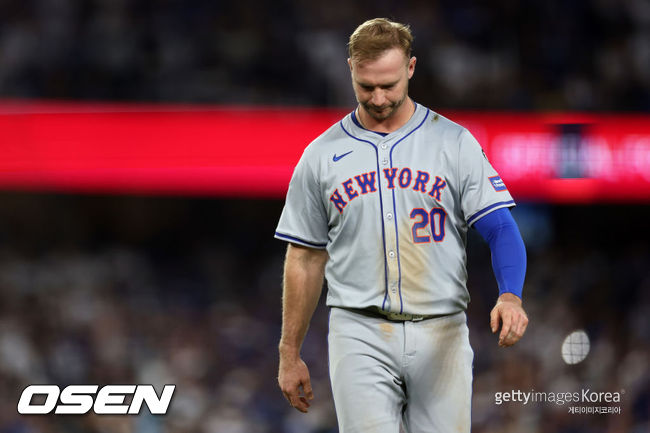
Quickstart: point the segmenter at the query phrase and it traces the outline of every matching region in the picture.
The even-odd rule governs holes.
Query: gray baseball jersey
[[[514,206],[514,202],[505,185],[487,159],[479,144],[467,129],[416,103],[416,109],[409,121],[398,130],[386,135],[363,129],[352,112],[327,130],[306,148],[293,173],[284,208],[275,235],[279,239],[309,247],[327,249],[329,257],[325,272],[328,288],[327,305],[351,308],[377,307],[389,312],[435,315],[456,313],[465,309],[469,300],[466,284],[466,241],[468,228],[477,220],[496,209]]]

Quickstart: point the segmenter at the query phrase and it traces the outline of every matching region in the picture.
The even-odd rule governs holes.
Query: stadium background
[[[641,0],[494,2],[448,1],[388,2],[228,1],[0,1],[1,186],[0,201],[0,432],[337,432],[328,381],[325,339],[328,318],[322,304],[316,314],[304,348],[317,399],[308,416],[290,410],[276,386],[276,346],[279,335],[281,268],[285,245],[271,238],[282,207],[281,194],[237,189],[237,193],[128,188],[138,180],[126,178],[115,188],[52,182],[30,166],[29,151],[40,143],[27,142],[16,113],[64,112],[72,110],[135,112],[144,105],[178,112],[266,107],[277,110],[326,108],[345,112],[355,105],[345,61],[345,39],[358,23],[371,16],[387,16],[412,25],[418,66],[410,91],[416,100],[444,114],[495,111],[534,114],[553,112],[614,113],[646,120],[650,109],[650,5]],[[616,199],[617,183],[584,199],[552,201],[529,194],[514,212],[528,247],[529,267],[524,294],[532,323],[524,340],[515,349],[498,350],[486,320],[496,293],[486,245],[474,234],[469,244],[470,328],[475,355],[474,432],[647,432],[650,401],[649,347],[650,239],[647,187],[640,182],[619,189],[624,199]],[[128,417],[18,416],[16,406],[21,390],[30,383],[175,383],[178,387],[168,415]],[[624,390],[620,415],[569,415],[565,406],[546,403],[494,405],[494,393],[513,389],[561,392],[584,388],[614,392]],[[591,353],[583,363],[569,367],[559,356],[563,337],[575,328],[585,328],[592,339]],[[40,182],[11,177],[23,167]],[[192,135],[177,146],[192,148]],[[215,141],[214,147],[240,144]],[[151,159],[159,157],[151,143]]]

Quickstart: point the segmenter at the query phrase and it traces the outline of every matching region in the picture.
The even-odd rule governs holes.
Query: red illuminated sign
[[[553,201],[576,202],[650,201],[650,116],[636,115],[526,114],[471,114],[460,113],[454,118],[469,128],[483,145],[492,163],[497,169],[514,195],[524,198]]]
[[[328,109],[120,105],[109,104],[0,102],[0,189],[101,193],[202,195],[215,196],[283,197],[294,166],[307,144],[349,111]],[[481,143],[489,158],[516,199],[561,202],[650,202],[650,115],[479,113],[441,113],[467,127]]]

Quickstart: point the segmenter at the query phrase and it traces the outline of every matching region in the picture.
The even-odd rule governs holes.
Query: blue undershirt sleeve
[[[474,226],[489,245],[492,257],[492,265],[499,289],[499,295],[507,292],[515,294],[521,298],[526,269],[526,252],[524,244],[516,223],[513,218],[509,209],[501,208],[486,215],[475,222]]]

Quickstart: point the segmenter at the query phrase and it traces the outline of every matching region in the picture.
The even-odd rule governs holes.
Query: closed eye
[[[375,86],[367,84],[363,84],[359,83],[359,85],[363,90],[368,91],[373,91],[375,88],[379,88],[385,90],[390,90],[394,88],[397,83],[392,83]]]

